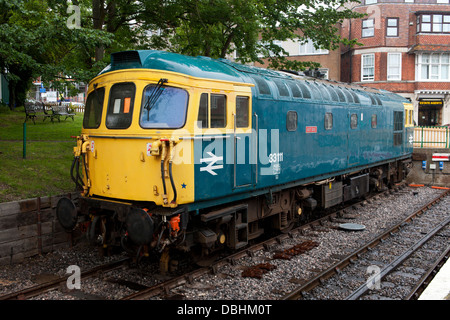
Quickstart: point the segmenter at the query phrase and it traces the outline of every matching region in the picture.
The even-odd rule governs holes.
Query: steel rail
[[[380,235],[377,236],[352,253],[351,253],[341,260],[312,278],[304,284],[298,287],[280,299],[283,300],[298,300],[307,292],[313,289],[322,283],[322,282],[336,274],[340,273],[341,270],[350,264],[355,262],[362,254],[373,248],[399,230],[404,224],[409,222],[417,216],[425,212],[444,197],[450,194],[450,190],[447,190],[430,202],[419,209],[399,223],[398,223]]]
[[[39,295],[49,291],[57,289],[65,285],[67,281],[70,276],[66,276],[68,277],[63,277],[34,286],[25,289],[0,296],[0,300],[25,300]],[[130,258],[126,258],[103,265],[95,267],[87,271],[81,273],[81,279],[91,277],[99,272],[106,271],[110,271],[120,267],[126,263],[130,261]]]
[[[421,278],[419,281],[406,297],[405,296],[404,300],[416,300],[425,289],[440,269],[445,263],[448,259],[450,254],[450,244],[447,248],[436,261]]]
[[[384,278],[394,270],[404,261],[420,248],[440,231],[448,224],[450,223],[450,217],[442,222],[438,224],[435,228],[428,232],[427,236],[424,237],[409,248],[400,256],[395,260],[387,265],[386,267],[382,269],[379,276],[381,281]],[[345,300],[355,300],[359,298],[363,295],[371,288],[365,283],[355,290],[350,295],[345,298]]]

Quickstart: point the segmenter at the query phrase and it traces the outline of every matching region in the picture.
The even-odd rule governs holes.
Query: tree
[[[86,81],[93,76],[94,72],[98,72],[98,65],[92,59],[94,47],[110,44],[112,39],[109,33],[82,27],[76,28],[69,28],[67,24],[67,2],[60,0],[11,0],[0,0],[0,70],[6,77],[9,83],[10,97],[10,108],[23,104],[26,97],[26,93],[31,86],[32,80],[40,76],[47,82],[52,81],[52,87],[67,85],[67,80],[74,79]]]
[[[301,42],[312,38],[316,47],[332,50],[337,48],[342,43],[350,46],[357,44],[356,40],[341,38],[338,32],[338,24],[346,19],[363,17],[362,15],[345,8],[344,5],[352,0],[207,0],[148,0],[143,2],[146,12],[143,18],[149,29],[159,30],[159,33],[152,37],[152,46],[161,49],[166,49],[188,55],[201,55],[217,58],[224,58],[235,50],[239,61],[243,62],[260,61],[260,55],[269,57],[271,68],[287,68],[295,70],[303,69],[308,65],[297,61],[289,61],[284,57],[288,54],[278,45],[273,41],[295,39]]]

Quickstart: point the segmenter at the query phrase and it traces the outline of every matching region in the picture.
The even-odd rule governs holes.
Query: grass
[[[81,132],[83,114],[76,114],[74,122],[69,118],[60,122],[50,122],[48,118],[43,123],[43,117],[38,115],[34,125],[30,119],[26,124],[26,159],[23,158],[23,125],[25,118],[25,113],[22,107],[12,111],[4,107],[0,107],[0,202],[5,202],[41,196],[56,195],[74,191],[74,184],[70,177],[70,169],[73,158],[73,147],[77,144],[71,136],[78,136]]]

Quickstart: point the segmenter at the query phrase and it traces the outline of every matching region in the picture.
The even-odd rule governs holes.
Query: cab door
[[[254,158],[256,155],[252,141],[253,139],[251,127],[251,109],[250,96],[241,95],[237,95],[236,100],[234,116],[234,174],[234,188],[244,187],[252,185],[253,181],[252,176],[253,166],[256,162]]]

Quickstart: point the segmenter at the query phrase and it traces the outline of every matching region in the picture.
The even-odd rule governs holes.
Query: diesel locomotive
[[[399,95],[386,91],[309,77],[295,72],[277,71],[238,64],[228,60],[186,56],[162,51],[145,50],[119,52],[111,55],[111,64],[90,81],[81,135],[77,139],[70,175],[81,192],[77,207],[70,199],[62,198],[57,205],[57,216],[62,226],[69,231],[84,223],[89,240],[106,248],[120,244],[126,250],[144,255],[156,253],[167,263],[170,250],[197,252],[204,256],[223,248],[238,249],[265,233],[275,231],[287,232],[295,223],[313,216],[318,209],[325,209],[393,185],[405,177],[411,162],[413,131],[406,121],[411,103]]]

